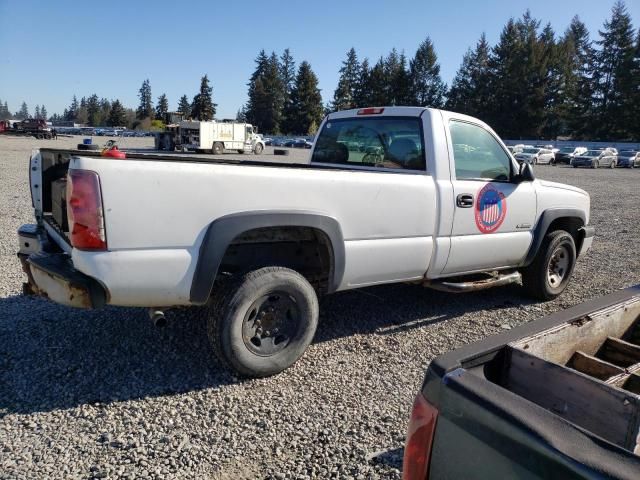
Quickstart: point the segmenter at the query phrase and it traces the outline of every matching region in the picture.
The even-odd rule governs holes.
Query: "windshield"
[[[560,150],[561,153],[573,153],[575,149],[574,147],[562,147]]]
[[[620,152],[619,151],[620,155],[630,156],[633,156],[638,152],[630,150],[625,150]]]
[[[419,118],[376,117],[371,118],[355,118],[328,120],[317,138],[316,145],[311,162],[319,163],[350,164],[356,166],[371,166],[396,169],[425,170],[424,149]]]
[[[539,152],[539,149],[537,148],[527,148],[523,149],[522,153],[533,154],[535,154]]]
[[[595,156],[599,156],[602,152],[597,150],[589,150],[583,155],[586,156],[591,156],[591,157]]]

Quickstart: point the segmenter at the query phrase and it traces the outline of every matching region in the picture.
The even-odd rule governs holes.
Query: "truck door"
[[[532,182],[520,182],[516,180],[517,167],[495,135],[480,124],[444,116],[445,127],[448,137],[452,182],[453,186],[454,216],[451,234],[451,249],[443,273],[448,274],[478,271],[494,268],[516,266],[523,260],[531,243],[536,213],[536,194]]]

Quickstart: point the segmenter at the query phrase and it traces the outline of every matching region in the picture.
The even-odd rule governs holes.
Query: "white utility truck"
[[[530,163],[519,164],[489,126],[472,117],[434,109],[411,107],[386,107],[343,111],[329,114],[322,123],[308,163],[240,162],[130,152],[124,161],[100,157],[98,153],[50,149],[37,150],[30,159],[31,194],[37,223],[19,228],[20,257],[29,280],[24,289],[68,306],[95,308],[108,305],[149,307],[156,317],[173,306],[205,306],[212,348],[223,361],[245,376],[265,376],[279,372],[297,361],[313,338],[318,320],[318,296],[348,289],[395,282],[411,282],[446,291],[463,292],[521,281],[525,292],[541,300],[553,299],[566,288],[578,256],[590,248],[595,230],[589,225],[590,195],[576,187],[535,179]]]
[[[265,146],[264,142],[252,125],[247,123],[229,122],[182,120],[179,124],[177,132],[176,147],[183,150],[204,151],[209,151],[217,155],[223,154],[225,150],[233,150],[239,153],[250,153],[261,154]]]

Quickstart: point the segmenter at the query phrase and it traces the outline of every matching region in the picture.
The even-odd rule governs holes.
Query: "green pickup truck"
[[[443,479],[640,479],[640,285],[590,301],[440,356],[430,364],[424,383],[414,402],[404,454],[403,479],[408,480]]]

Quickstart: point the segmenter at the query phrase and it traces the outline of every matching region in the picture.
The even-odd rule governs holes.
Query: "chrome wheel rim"
[[[550,258],[547,273],[547,281],[550,287],[554,288],[558,288],[567,275],[570,264],[570,257],[568,247],[561,245],[554,250]]]

